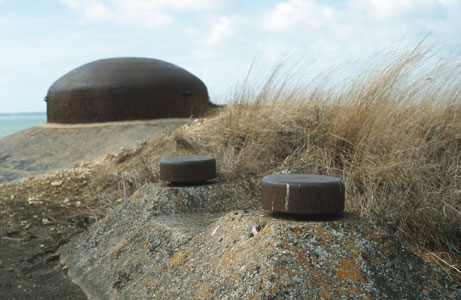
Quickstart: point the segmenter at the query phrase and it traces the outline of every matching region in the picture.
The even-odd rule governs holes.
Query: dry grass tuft
[[[325,82],[330,76],[323,76],[323,80],[300,85],[277,68],[259,88],[251,88],[248,83],[232,94],[233,104],[223,108],[216,114],[175,131],[172,135],[152,142],[143,153],[143,163],[139,160],[127,173],[138,182],[155,181],[152,171],[143,169],[142,165],[156,166],[161,156],[200,154],[211,154],[217,159],[220,178],[225,180],[245,182],[257,194],[260,180],[265,175],[282,172],[326,174],[342,178],[346,185],[347,209],[380,222],[393,230],[399,239],[438,263],[449,273],[461,280],[461,149],[461,64],[458,56],[438,61],[434,55],[420,46],[408,52],[384,55],[352,79],[341,82]]]

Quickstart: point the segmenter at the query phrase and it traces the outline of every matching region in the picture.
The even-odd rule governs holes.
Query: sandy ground
[[[10,182],[22,178],[64,168],[69,168],[75,163],[91,161],[109,154],[115,154],[119,152],[121,147],[128,148],[134,148],[140,143],[151,140],[155,137],[172,130],[192,121],[191,119],[160,119],[160,120],[116,122],[82,125],[45,124],[34,127],[0,139],[0,183]]]
[[[97,218],[102,216],[94,187],[98,184],[92,182],[91,172],[80,166],[82,161],[89,161],[101,158],[110,153],[115,154],[119,152],[121,147],[134,148],[138,144],[175,129],[191,121],[187,119],[166,119],[164,120],[122,122],[86,125],[70,125],[46,124],[28,129],[0,139],[0,300],[21,299],[88,299],[81,289],[67,278],[67,269],[59,263],[58,248],[68,242],[71,237],[86,230]],[[61,171],[56,170],[72,167],[73,168]]]

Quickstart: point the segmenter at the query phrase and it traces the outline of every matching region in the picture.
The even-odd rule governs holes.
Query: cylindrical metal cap
[[[164,158],[160,160],[160,179],[165,181],[174,182],[199,182],[214,179],[216,176],[216,162],[214,158],[209,156],[180,156],[178,157]]]
[[[344,183],[340,178],[320,175],[300,174],[281,174],[279,175],[273,175],[264,177],[262,181],[262,205],[263,209],[286,213],[299,214],[335,214],[340,213],[344,210],[345,196],[345,187]]]

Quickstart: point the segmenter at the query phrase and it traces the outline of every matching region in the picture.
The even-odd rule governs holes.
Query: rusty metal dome
[[[207,109],[209,102],[208,92],[205,85],[199,78],[187,71],[175,65],[160,60],[148,58],[109,58],[95,61],[81,66],[67,73],[52,84],[47,93],[47,116],[48,122],[63,123],[81,123],[168,118],[198,116]]]

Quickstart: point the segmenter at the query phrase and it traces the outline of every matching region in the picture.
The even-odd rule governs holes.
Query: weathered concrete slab
[[[48,123],[34,127],[0,139],[0,184],[16,180],[21,178],[40,174],[59,169],[71,167],[75,163],[90,161],[103,157],[107,154],[116,154],[120,151],[120,147],[135,148],[138,143],[149,141],[162,134],[170,132],[179,127],[192,121],[192,119],[160,119],[158,120],[116,122],[69,125]]]
[[[376,224],[347,214],[334,220],[312,220],[288,218],[283,215],[275,215],[259,210],[238,210],[259,206],[259,201],[248,198],[243,190],[223,183],[212,186],[175,188],[156,185],[146,185],[99,223],[94,225],[91,229],[60,249],[62,263],[68,265],[70,277],[86,292],[90,299],[455,299],[460,296],[456,289],[456,283],[409,251]],[[222,210],[235,210],[225,214]]]

